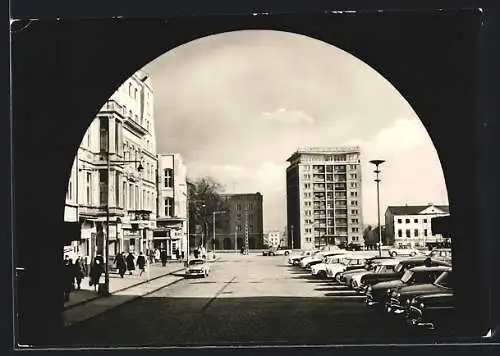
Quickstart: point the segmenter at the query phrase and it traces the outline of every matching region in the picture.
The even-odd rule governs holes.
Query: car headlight
[[[422,310],[425,306],[423,302],[422,301],[419,305]]]
[[[373,288],[372,288],[371,284],[369,287],[368,285],[367,291],[371,292]]]
[[[412,298],[411,303],[412,304],[416,304],[417,303],[417,299],[416,298]]]
[[[409,305],[411,301],[411,299],[409,298],[406,299],[406,304],[408,304]]]
[[[392,290],[390,289],[388,289],[386,294],[389,296],[393,295],[392,294]]]

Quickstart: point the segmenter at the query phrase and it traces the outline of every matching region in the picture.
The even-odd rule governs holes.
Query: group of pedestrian
[[[143,252],[140,252],[136,260],[134,255],[131,251],[125,258],[123,253],[119,252],[116,256],[114,261],[117,269],[118,269],[120,277],[123,278],[127,270],[131,276],[135,270],[136,264],[140,272],[139,277],[146,271],[146,266],[147,262]]]
[[[70,293],[75,290],[81,290],[81,282],[84,277],[88,274],[92,275],[92,267],[90,273],[88,270],[86,259],[84,259],[79,256],[74,261],[67,255],[64,256],[63,266],[64,302],[69,301]]]

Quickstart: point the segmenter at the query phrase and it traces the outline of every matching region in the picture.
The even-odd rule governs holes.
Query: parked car
[[[416,249],[412,248],[398,247],[393,247],[389,249],[389,255],[393,257],[402,256],[408,256],[412,257],[417,255],[421,253]]]
[[[442,261],[447,262],[451,264],[452,260],[452,252],[451,248],[433,248],[435,249],[431,250],[428,256],[433,259]]]
[[[300,265],[300,261],[304,258],[318,252],[317,250],[309,250],[307,251],[302,251],[301,253],[297,254],[290,255],[288,259],[288,263],[294,265]]]
[[[346,252],[342,250],[337,250],[335,251],[321,251],[305,258],[301,260],[301,264],[300,262],[301,267],[308,269],[313,265],[316,264],[323,262],[324,258],[327,257],[336,255],[343,254]]]
[[[186,268],[185,275],[189,277],[194,276],[208,277],[210,271],[210,267],[206,260],[197,258],[199,259],[193,259],[188,262]]]
[[[424,284],[433,283],[441,274],[443,272],[449,269],[449,267],[441,266],[434,266],[430,267],[422,266],[418,266],[406,270],[402,277],[399,279],[380,282],[373,285],[372,284],[371,293],[367,294],[366,305],[371,306],[375,305],[384,306],[390,313],[392,310],[390,295],[391,292],[401,287],[416,284]]]
[[[275,250],[275,255],[280,256],[287,256],[291,255],[292,251],[293,250],[282,247],[278,247],[276,251]]]
[[[338,280],[340,273],[341,273],[347,270],[359,268],[363,267],[365,265],[366,259],[358,256],[345,256],[341,263],[335,264],[329,264],[326,266],[327,278]]]
[[[318,264],[311,266],[311,273],[312,275],[322,279],[326,279],[327,277],[327,273],[326,271],[327,265],[339,264],[343,261],[345,253],[341,253],[339,254],[338,254],[326,257],[324,261]]]
[[[274,247],[270,247],[272,248],[269,248],[265,250],[263,250],[262,255],[265,256],[275,256],[276,254],[276,250],[278,250]]]
[[[418,256],[416,257],[412,257],[400,260],[399,264],[394,268],[394,271],[390,271],[385,273],[370,273],[363,276],[360,281],[361,286],[365,291],[369,286],[383,281],[394,280],[400,279],[403,275],[406,270],[418,266],[426,265],[429,266],[447,266],[451,267],[451,264],[442,261],[432,260],[431,258],[424,256]]]
[[[403,313],[413,298],[422,295],[429,294],[448,293],[452,293],[451,279],[452,273],[451,267],[442,273],[433,283],[421,284],[416,284],[402,287],[392,290],[390,297],[390,303],[392,312],[396,314]]]
[[[399,263],[399,260],[395,259],[389,260],[381,261],[376,265],[372,265],[372,269],[361,273],[353,274],[350,278],[349,286],[354,289],[360,292],[363,292],[362,285],[361,281],[363,277],[368,274],[375,274],[392,273],[396,267]]]
[[[386,261],[390,261],[396,265],[398,261],[391,257],[382,257],[384,258],[377,257],[376,259],[374,258],[367,259],[363,268],[355,269],[342,272],[340,276],[340,283],[345,285],[352,286],[352,277],[361,273],[366,273],[373,272],[376,266],[381,264],[381,263]]]
[[[453,293],[447,292],[445,293],[426,294],[414,297],[406,308],[405,317],[407,324],[412,328],[422,328],[430,330],[440,329],[445,330],[453,329],[456,315],[453,300]]]

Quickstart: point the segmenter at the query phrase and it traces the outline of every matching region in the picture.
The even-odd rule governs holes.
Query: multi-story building
[[[310,147],[300,148],[288,158],[289,166],[286,171],[287,193],[287,229],[289,242],[288,247],[306,249],[334,245],[350,244],[364,245],[362,226],[362,212],[360,147],[346,147],[324,148]]]
[[[109,254],[113,255],[120,251],[142,251],[151,246],[156,217],[156,170],[157,164],[153,109],[153,95],[150,78],[139,70],[130,78],[125,81],[104,105],[90,124],[78,149],[70,176],[66,198],[65,221],[79,221],[81,225],[81,236],[75,236],[71,248],[64,249],[85,256],[92,257],[103,252],[107,221],[109,216]]]
[[[414,248],[431,246],[437,243],[444,242],[444,237],[439,234],[434,234],[432,230],[431,219],[436,217],[449,216],[449,206],[443,205],[435,205],[429,202],[427,205],[411,206],[407,205],[401,206],[388,206],[385,215],[385,224],[388,243],[398,247],[408,246]]]
[[[274,232],[269,232],[264,235],[264,244],[268,246],[269,247],[274,247],[283,246],[282,239],[282,233],[278,231],[272,231]]]
[[[245,248],[245,241],[246,229],[248,234],[248,248],[251,249],[263,248],[263,198],[262,194],[258,192],[254,194],[224,194],[223,197],[226,200],[228,208],[229,223],[223,230],[216,227],[216,248],[225,250]]]
[[[187,169],[180,154],[176,153],[170,154],[158,154],[158,196],[157,227],[154,232],[153,236],[154,248],[162,249],[166,249],[168,256],[174,256],[176,250],[187,253],[187,232]]]

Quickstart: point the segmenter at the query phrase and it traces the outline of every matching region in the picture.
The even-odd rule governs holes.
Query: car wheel
[[[394,251],[389,254],[393,257],[396,257],[397,256],[397,252]]]
[[[289,251],[285,251],[284,255],[287,256],[289,255]]]
[[[340,278],[340,272],[337,272],[335,275],[334,281],[338,283],[338,281]]]
[[[319,271],[317,275],[318,275],[318,277],[322,279],[326,279],[327,276],[326,271],[320,270],[322,271]]]

